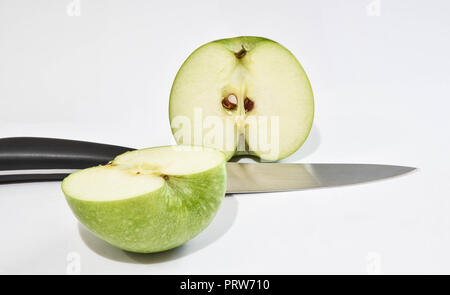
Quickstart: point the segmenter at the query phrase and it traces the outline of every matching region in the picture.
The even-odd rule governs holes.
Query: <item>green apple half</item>
[[[63,180],[62,189],[70,207],[80,222],[95,234],[107,242],[119,248],[134,252],[146,253],[164,251],[178,246],[191,239],[207,227],[217,212],[226,191],[226,159],[223,153],[214,149],[185,146],[169,146],[131,151],[118,156],[109,164],[85,169],[73,173]]]
[[[234,155],[245,154],[256,155],[262,159],[272,161],[284,158],[295,152],[305,141],[312,126],[314,111],[313,93],[307,76],[299,62],[291,52],[281,45],[269,39],[258,37],[237,37],[235,38],[218,40],[203,45],[191,54],[180,69],[174,81],[170,97],[169,115],[173,134],[178,144],[192,144],[214,147],[225,152],[228,160]]]

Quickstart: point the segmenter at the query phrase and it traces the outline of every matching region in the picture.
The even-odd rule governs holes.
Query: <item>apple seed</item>
[[[232,94],[230,94],[222,100],[222,103],[223,107],[229,110],[233,110],[236,109],[237,105],[237,99],[236,95]]]
[[[246,113],[250,111],[254,108],[254,102],[247,97],[246,97],[244,101],[244,108]]]

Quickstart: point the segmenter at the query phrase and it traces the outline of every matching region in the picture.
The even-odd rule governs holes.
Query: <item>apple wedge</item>
[[[291,52],[276,42],[262,37],[237,37],[229,39],[223,39],[208,43],[195,50],[182,65],[173,83],[170,98],[169,115],[173,134],[178,144],[190,144],[214,147],[225,152],[228,159],[235,155],[251,154],[257,156],[264,160],[273,161],[284,158],[295,152],[305,141],[311,129],[314,115],[314,103],[312,90],[307,76],[299,62]]]
[[[113,161],[106,165],[89,168],[75,172],[65,178],[62,184],[62,190],[70,207],[80,222],[96,235],[116,247],[133,252],[147,253],[163,251],[176,247],[190,240],[208,226],[218,210],[226,190],[226,159],[223,153],[213,149],[188,146],[168,146],[131,151],[118,156]]]

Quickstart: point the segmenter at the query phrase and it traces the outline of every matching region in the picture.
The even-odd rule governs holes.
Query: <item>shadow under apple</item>
[[[185,244],[173,249],[163,252],[146,254],[136,253],[125,251],[110,245],[93,234],[81,224],[77,223],[80,236],[83,241],[92,251],[105,258],[120,262],[140,264],[148,264],[161,263],[167,261],[174,260],[189,255],[204,248],[218,240],[231,228],[237,216],[238,208],[238,200],[232,195],[227,195],[222,204],[217,214],[211,223],[206,229],[193,239]]]

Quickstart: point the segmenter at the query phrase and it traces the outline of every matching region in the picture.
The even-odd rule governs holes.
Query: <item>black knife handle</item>
[[[127,151],[133,150],[132,148],[89,142],[62,139],[29,137],[0,138],[0,183],[52,180],[59,180],[65,177],[68,173],[29,173],[26,170],[71,169],[80,169],[107,163],[116,156]],[[23,173],[17,173],[17,170],[23,170]],[[7,174],[14,169],[14,174]]]

